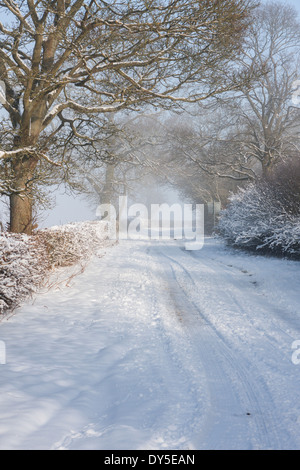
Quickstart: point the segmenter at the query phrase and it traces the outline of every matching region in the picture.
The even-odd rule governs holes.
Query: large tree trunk
[[[32,186],[33,174],[37,163],[37,159],[30,157],[24,157],[13,166],[14,181],[13,186],[14,191],[10,196],[10,231],[16,233],[23,233],[31,235],[33,230],[33,201]]]
[[[12,194],[10,197],[10,231],[16,233],[24,233],[30,235],[32,234],[33,226],[33,212],[32,208],[33,204],[32,198],[27,194]]]
[[[272,158],[272,155],[268,148],[266,148],[264,153],[264,157],[262,161],[262,174],[263,178],[267,178],[270,173],[271,173],[274,166],[274,162]]]

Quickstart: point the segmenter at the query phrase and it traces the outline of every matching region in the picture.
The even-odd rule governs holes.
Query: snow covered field
[[[296,364],[297,352],[291,348],[295,340],[300,340],[300,262],[249,255],[225,247],[221,241],[208,239],[201,251],[185,251],[181,242],[124,241],[106,250],[105,256],[93,259],[84,272],[73,279],[70,284],[38,295],[33,303],[28,302],[0,323],[0,339],[6,345],[6,364],[0,364],[0,449],[187,449],[300,449],[300,364]]]

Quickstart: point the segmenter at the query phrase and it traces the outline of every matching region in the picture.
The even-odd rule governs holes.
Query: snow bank
[[[94,254],[108,236],[107,224],[103,222],[82,222],[60,226],[56,226],[40,231],[35,235],[31,236],[0,232],[0,315],[17,307],[23,300],[37,291],[48,277],[49,272],[58,267],[71,266],[84,260],[86,262]]]

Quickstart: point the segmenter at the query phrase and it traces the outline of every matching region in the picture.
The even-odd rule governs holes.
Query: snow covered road
[[[0,322],[0,340],[6,343],[7,363],[0,365],[0,449],[300,449],[300,366],[293,361],[293,342],[300,339],[300,263],[245,254],[228,249],[219,241],[208,238],[202,251],[186,251],[180,242],[125,241],[107,250],[105,257],[93,259],[83,274],[73,279],[71,286],[42,294],[16,311],[15,315]]]

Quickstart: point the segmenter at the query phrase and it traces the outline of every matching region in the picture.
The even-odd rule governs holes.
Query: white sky
[[[68,195],[58,191],[56,197],[56,205],[53,210],[46,211],[42,214],[40,220],[38,221],[40,229],[41,228],[49,227],[55,225],[60,225],[65,224],[71,222],[76,222],[88,220],[93,220],[96,218],[94,205],[83,198]]]
[[[300,15],[300,0],[286,0],[286,2],[285,3],[289,5],[293,5],[297,10],[299,13]]]

